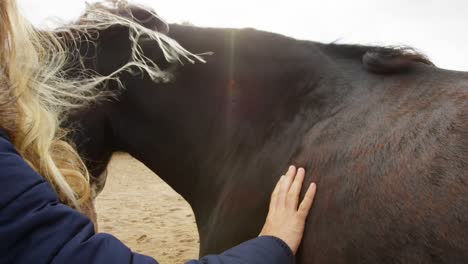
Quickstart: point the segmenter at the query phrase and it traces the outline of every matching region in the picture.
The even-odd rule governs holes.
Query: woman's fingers
[[[313,203],[316,192],[316,185],[315,183],[311,183],[305,195],[303,200],[299,206],[298,212],[300,216],[301,216],[305,219],[306,218]]]
[[[286,200],[286,198],[292,183],[296,174],[296,170],[295,166],[290,166],[281,184],[278,196],[278,202],[277,200],[278,205],[283,206],[285,206]]]
[[[312,205],[316,190],[315,184],[311,184],[308,189],[301,204],[299,206],[299,198],[301,190],[305,175],[305,170],[302,168],[296,169],[296,166],[290,166],[286,174],[282,176],[275,187],[271,197],[270,208],[270,212],[274,208],[285,208],[292,209],[306,215],[310,209]]]
[[[298,208],[299,200],[299,196],[302,186],[305,174],[305,170],[303,168],[299,168],[292,184],[287,195],[286,202],[286,206],[295,210],[299,209]]]
[[[272,193],[271,198],[269,209],[271,212],[277,204],[279,190],[281,186],[283,179],[284,181],[284,176],[285,175],[281,176],[276,185]]]
[[[295,167],[291,166],[286,174],[281,177],[272,194],[270,209],[267,218],[259,236],[272,236],[280,238],[287,244],[295,255],[302,239],[306,218],[312,205],[316,191],[316,184],[311,184],[307,190],[303,201],[297,206],[304,178],[305,171],[301,168],[296,171]]]

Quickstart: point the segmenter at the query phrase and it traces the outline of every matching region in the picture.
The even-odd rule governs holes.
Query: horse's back
[[[446,71],[424,66],[409,73],[373,77],[383,80],[376,86],[356,89],[339,111],[313,125],[304,136],[301,148],[295,158],[296,163],[308,166],[309,181],[317,181],[319,188],[318,194],[308,222],[302,248],[298,256],[301,263],[468,263],[468,79],[466,74]]]

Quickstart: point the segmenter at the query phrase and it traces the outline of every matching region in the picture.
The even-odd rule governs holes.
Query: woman
[[[0,1],[0,179],[0,263],[157,263],[154,259],[133,252],[117,239],[109,234],[95,233],[92,221],[93,213],[90,195],[89,178],[86,168],[74,149],[64,139],[64,132],[58,128],[68,108],[81,105],[96,98],[95,86],[107,78],[82,78],[74,80],[63,79],[63,70],[68,58],[60,42],[52,34],[37,31],[20,16],[15,0]],[[266,222],[259,236],[218,255],[211,255],[189,263],[294,263],[294,257],[302,237],[306,217],[312,204],[316,189],[315,184],[309,186],[303,201],[299,204],[299,195],[305,171],[291,166],[285,176],[281,177],[273,193]]]

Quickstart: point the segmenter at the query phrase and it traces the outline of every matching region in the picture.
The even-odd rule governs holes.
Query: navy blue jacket
[[[25,263],[29,264],[50,263],[110,263],[114,264],[127,263],[158,263],[153,258],[133,252],[120,241],[112,235],[103,233],[95,233],[92,222],[84,215],[63,204],[59,203],[57,194],[47,182],[31,168],[17,152],[9,141],[4,132],[0,129],[0,263]],[[190,264],[202,263],[209,264],[251,263],[266,264],[294,263],[294,257],[288,246],[282,240],[272,237],[258,237],[217,255],[210,255],[198,260],[189,261]]]

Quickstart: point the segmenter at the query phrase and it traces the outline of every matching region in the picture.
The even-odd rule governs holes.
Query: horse
[[[218,253],[259,234],[267,213],[270,194],[281,173],[290,163],[306,168],[305,187],[311,182],[317,182],[318,193],[307,221],[303,241],[297,255],[297,263],[467,263],[468,256],[468,73],[445,70],[435,67],[427,58],[413,50],[404,48],[318,43],[252,29],[206,28],[184,25],[170,24],[167,35],[194,53],[213,52],[204,63],[167,62],[155,41],[140,39],[139,44],[145,55],[174,76],[171,82],[156,83],[145,73],[123,73],[118,77],[125,89],[113,82],[102,88],[117,94],[115,99],[98,102],[71,114],[66,125],[73,128],[70,137],[98,182],[113,152],[121,151],[127,152],[150,168],[187,200],[195,214],[200,240],[200,255]],[[104,29],[98,40],[99,48],[93,51],[96,56],[86,67],[105,72],[119,67],[130,57],[128,31],[119,26]]]

